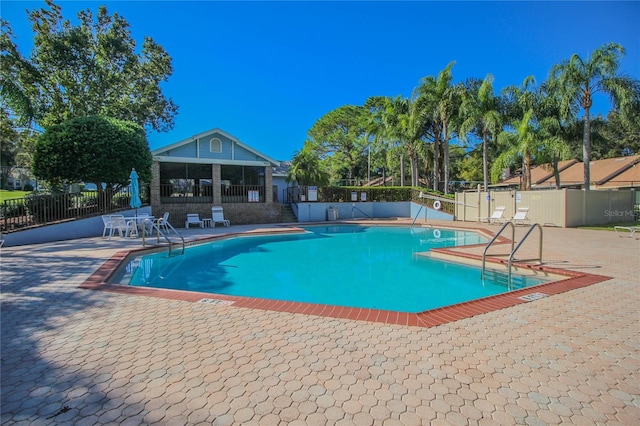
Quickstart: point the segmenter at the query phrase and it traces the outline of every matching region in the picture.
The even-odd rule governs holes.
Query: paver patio
[[[610,280],[543,299],[430,328],[401,326],[87,290],[77,288],[114,253],[139,243],[130,240],[97,238],[1,249],[2,306],[1,423],[5,425],[191,424],[330,425],[519,424],[640,424],[640,240],[618,237],[614,232],[545,228],[544,259],[550,266],[611,276]],[[191,238],[214,232],[239,231],[240,226],[224,229],[188,231]]]

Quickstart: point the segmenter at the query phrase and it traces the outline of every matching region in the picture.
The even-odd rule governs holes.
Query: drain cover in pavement
[[[198,303],[203,303],[215,305],[220,306],[226,306],[233,305],[234,301],[215,299],[213,299],[205,298],[200,300],[199,299]]]
[[[519,299],[523,300],[528,302],[538,300],[543,298],[548,297],[548,295],[544,293],[536,292],[519,297]]]

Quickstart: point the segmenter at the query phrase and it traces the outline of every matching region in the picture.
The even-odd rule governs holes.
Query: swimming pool
[[[307,227],[305,233],[237,237],[219,240],[187,248],[185,255],[168,257],[166,252],[154,253],[131,259],[116,277],[115,282],[128,285],[202,292],[218,294],[414,313],[506,292],[508,288],[500,282],[481,281],[479,268],[438,260],[422,255],[432,248],[483,243],[485,239],[475,232],[456,230],[383,226],[333,225]],[[517,288],[538,284],[546,279],[532,276],[517,277]]]

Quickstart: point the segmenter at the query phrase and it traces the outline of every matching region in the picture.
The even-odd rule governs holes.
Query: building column
[[[213,203],[215,205],[222,205],[221,179],[221,168],[220,164],[213,164],[212,167]]]
[[[152,172],[152,177],[150,187],[150,202],[152,211],[151,214],[154,215],[159,215],[162,210],[160,195],[160,169],[158,161],[153,161],[151,170]]]
[[[265,166],[265,203],[273,203],[273,188],[272,169],[271,165],[267,165],[269,166]]]

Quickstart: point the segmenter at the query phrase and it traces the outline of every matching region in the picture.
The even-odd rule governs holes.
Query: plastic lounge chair
[[[168,232],[168,224],[169,212],[165,212],[163,216],[160,218],[154,220],[155,225],[159,228],[163,230],[164,232]]]
[[[213,208],[212,206],[212,225],[214,228],[216,223],[221,223],[226,227],[230,226],[230,221],[225,219],[224,216],[223,212],[223,208],[221,207],[214,206]]]
[[[506,209],[506,207],[504,206],[497,206],[490,217],[483,220],[489,223],[498,223],[504,220],[503,216]]]
[[[624,237],[633,238],[637,239],[640,238],[640,226],[614,226],[614,229],[616,233],[619,237]],[[638,233],[639,237],[635,237],[636,233]]]
[[[524,225],[526,221],[528,223],[531,221],[527,218],[528,210],[529,212],[529,207],[519,207],[516,213],[511,220],[516,225],[520,224]]]
[[[185,222],[185,228],[187,228],[188,229],[190,225],[195,224],[199,224],[200,228],[204,228],[204,222],[200,219],[198,214],[187,214],[187,218]]]

